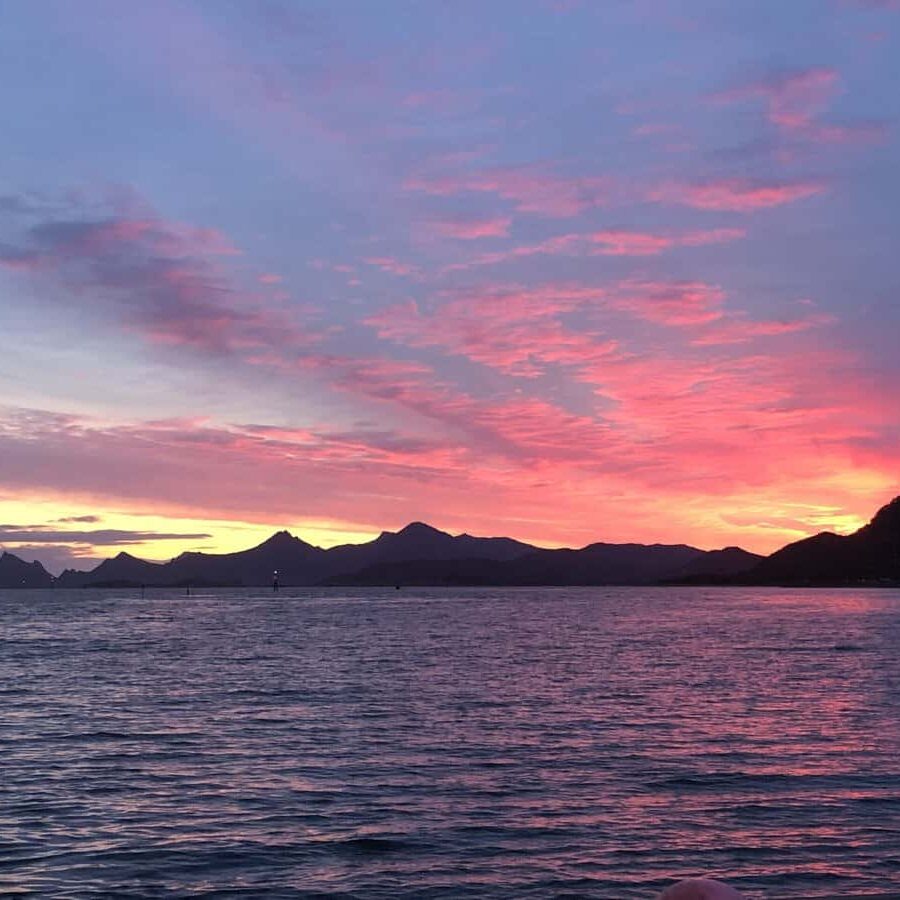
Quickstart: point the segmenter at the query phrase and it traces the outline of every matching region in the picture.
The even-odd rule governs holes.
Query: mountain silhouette
[[[727,547],[720,550],[710,551],[690,562],[675,576],[669,580],[673,583],[688,584],[704,584],[721,580],[736,579],[745,575],[766,558],[737,547]]]
[[[843,536],[827,532],[790,544],[760,562],[747,576],[747,582],[757,584],[815,585],[844,585],[866,583],[900,582],[900,496],[878,511],[869,524],[851,535]]]
[[[749,569],[762,558],[737,548],[708,552],[684,545],[653,545],[596,543],[578,550],[567,549],[551,550],[535,548],[513,559],[492,561],[474,556],[457,560],[422,559],[413,561],[383,562],[368,566],[356,572],[332,578],[330,584],[361,585],[496,585],[523,586],[556,585],[652,584],[701,573],[718,577]]]
[[[453,535],[421,522],[414,522],[395,532],[385,531],[372,541],[322,549],[281,530],[256,547],[226,555],[189,551],[165,563],[148,562],[123,552],[88,571],[67,570],[55,581],[59,587],[192,586],[266,586],[272,584],[276,571],[281,586],[350,585],[643,585],[659,583],[837,585],[900,582],[900,496],[879,511],[868,525],[848,537],[826,532],[789,545],[766,558],[734,546],[707,552],[687,545],[592,543],[580,549],[543,549],[505,537],[477,537],[466,534]],[[29,564],[6,552],[0,558],[0,587],[50,587],[54,580],[39,563]]]
[[[123,552],[88,572],[65,571],[58,580],[61,587],[170,586],[259,586],[272,584],[276,570],[282,586],[345,585],[545,585],[652,584],[700,570],[718,576],[731,575],[737,568],[736,553],[746,569],[761,558],[740,550],[708,552],[684,545],[592,544],[579,550],[547,550],[505,537],[478,537],[467,534],[454,535],[416,521],[396,532],[385,531],[369,543],[340,545],[326,550],[309,544],[282,530],[255,548],[230,554],[185,553],[166,563],[149,563]]]
[[[608,584],[652,584],[669,577],[704,555],[704,551],[684,545],[657,545],[593,543],[579,550],[541,550],[524,559],[521,569],[516,573],[519,583],[532,584],[567,584],[571,585]]]
[[[121,552],[114,557],[103,561],[90,573],[90,582],[92,586],[105,587],[154,584],[161,575],[162,565],[142,560],[126,552]],[[56,582],[61,587],[79,587],[84,585],[78,581],[78,576],[86,573],[78,573],[73,570],[65,570]]]
[[[513,560],[535,551],[536,547],[508,538],[479,538],[465,534],[454,536],[420,522],[413,522],[397,532],[383,532],[373,541],[363,544],[342,545],[327,551],[327,559],[321,574],[322,579],[347,584],[354,583],[352,574],[374,566],[393,566],[401,568],[411,561],[428,561],[438,563],[449,563],[472,559],[478,559],[493,562]],[[396,578],[388,583],[396,583]]]
[[[216,586],[239,585],[263,585],[272,583],[276,572],[281,583],[288,584],[307,584],[309,573],[316,571],[317,562],[327,552],[284,531],[280,531],[256,547],[229,554],[184,553],[167,565],[168,571],[165,576],[172,585],[205,585]]]
[[[276,570],[282,583],[307,584],[306,574],[314,570],[315,560],[326,552],[305,542],[286,531],[279,531],[255,548],[228,554],[211,554],[199,552],[186,552],[167,563],[149,563],[122,552],[88,572],[65,570],[57,581],[60,587],[166,586],[235,586],[272,584]]]
[[[166,586],[256,586],[272,584],[276,570],[280,585],[310,586],[351,575],[361,569],[380,564],[405,564],[417,560],[457,561],[472,557],[489,561],[510,560],[536,549],[532,546],[507,538],[481,538],[464,535],[454,536],[417,521],[396,532],[384,532],[371,542],[342,545],[326,550],[309,544],[285,531],[278,532],[257,547],[231,554],[184,553],[167,563],[148,563],[123,552],[88,572],[68,570],[57,580],[61,587]]]
[[[53,578],[39,562],[28,563],[16,556],[4,551],[0,556],[0,588],[44,588],[51,587],[53,583]]]

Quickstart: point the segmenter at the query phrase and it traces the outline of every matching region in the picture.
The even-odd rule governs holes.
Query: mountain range
[[[789,545],[766,558],[735,547],[707,552],[690,546],[593,543],[579,549],[543,549],[508,538],[453,535],[417,521],[396,532],[385,532],[370,542],[322,549],[281,530],[257,547],[231,554],[185,553],[164,564],[145,561],[123,552],[88,571],[67,570],[55,580],[39,562],[28,563],[9,553],[0,555],[0,587],[262,586],[272,584],[276,573],[281,586],[354,585],[642,585],[662,583],[836,585],[900,581],[900,496],[878,512],[870,524],[848,537],[826,532]]]
[[[848,536],[842,536],[827,532],[790,544],[765,559],[748,574],[747,582],[752,583],[773,583],[789,585],[833,585],[863,583],[900,582],[900,496],[879,511],[867,526]]]

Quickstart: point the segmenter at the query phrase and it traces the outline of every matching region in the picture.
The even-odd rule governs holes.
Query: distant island
[[[56,579],[37,561],[29,563],[8,552],[0,555],[0,588],[183,587],[255,587],[271,585],[276,575],[280,586],[542,586],[682,584],[828,586],[900,584],[900,496],[879,511],[868,525],[848,537],[826,532],[788,545],[766,558],[734,546],[709,552],[686,545],[592,543],[580,549],[543,549],[505,537],[474,537],[467,534],[452,535],[423,523],[413,523],[397,532],[385,532],[370,542],[324,549],[311,545],[283,530],[256,547],[230,554],[184,553],[165,564],[145,561],[123,552],[88,571],[66,570]]]

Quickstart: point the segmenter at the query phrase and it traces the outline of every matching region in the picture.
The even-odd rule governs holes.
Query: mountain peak
[[[276,532],[263,542],[260,546],[270,546],[291,545],[297,543],[303,543],[300,539],[293,535],[287,529],[283,529]]]
[[[0,588],[17,588],[21,587],[40,588],[52,586],[52,578],[38,561],[30,563],[11,553],[3,551],[0,555]]]
[[[422,544],[430,546],[437,540],[446,539],[450,541],[456,540],[451,535],[421,521],[413,521],[397,531],[383,531],[372,544],[372,546],[390,546],[395,547],[400,546],[407,547],[412,544]]]
[[[449,534],[422,522],[416,521],[410,523],[395,534],[410,537],[439,536],[449,536]]]
[[[878,511],[865,530],[872,532],[888,532],[900,536],[900,495]]]
[[[273,534],[254,549],[268,551],[283,554],[308,553],[319,549],[291,533],[287,529],[282,529]]]

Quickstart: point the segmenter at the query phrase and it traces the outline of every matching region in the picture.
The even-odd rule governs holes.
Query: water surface
[[[0,888],[57,897],[235,896],[366,898],[647,898],[674,878],[705,871],[727,878],[753,896],[783,898],[889,894],[900,879],[900,595],[895,591],[716,590],[689,588],[428,591],[219,591],[188,597],[165,591],[0,592]]]

